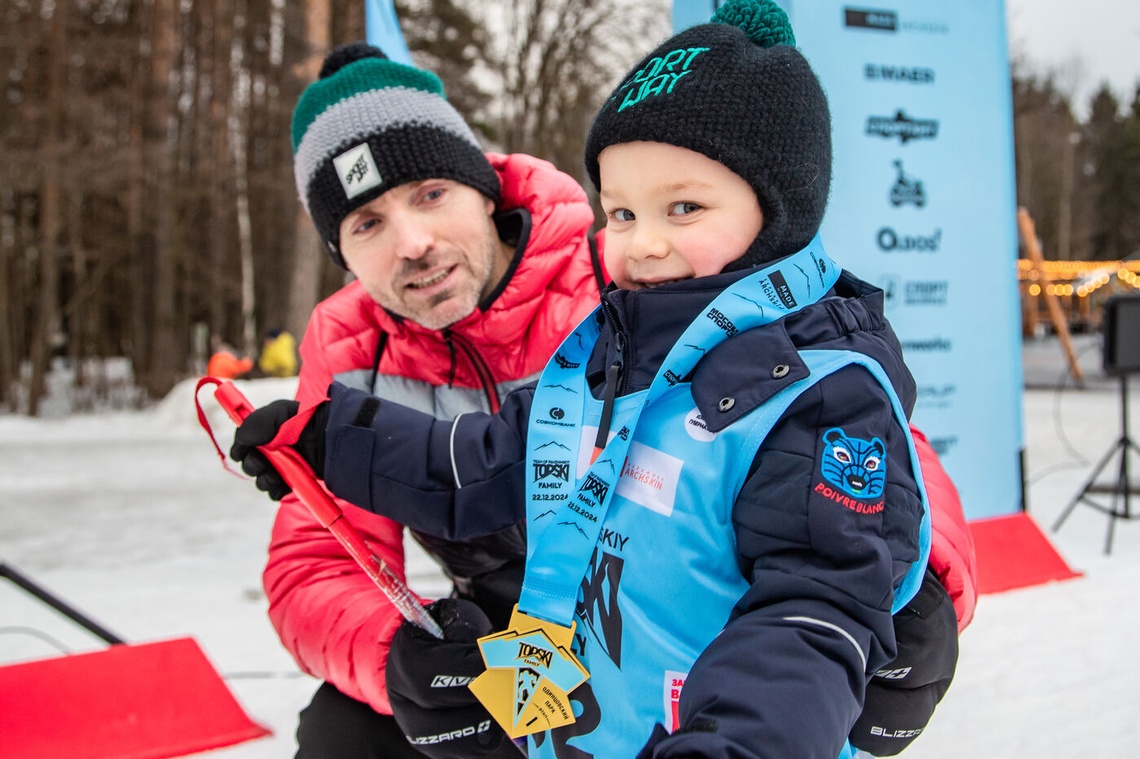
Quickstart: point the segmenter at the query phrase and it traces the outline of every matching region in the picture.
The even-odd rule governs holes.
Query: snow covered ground
[[[0,562],[8,563],[132,643],[191,636],[197,640],[252,718],[272,729],[275,735],[208,753],[218,759],[279,759],[292,756],[296,712],[306,704],[317,683],[298,672],[267,622],[259,578],[273,513],[272,503],[249,483],[225,472],[194,417],[191,385],[182,385],[152,410],[46,420],[0,416]],[[981,598],[975,623],[964,634],[957,678],[927,731],[905,755],[917,759],[976,757],[1119,757],[1135,755],[1140,736],[1140,525],[1118,521],[1112,555],[1103,554],[1107,516],[1080,505],[1051,540],[1083,578]],[[1024,398],[1029,512],[1046,531],[1120,433],[1118,385],[1101,381],[1081,390],[1027,389]],[[0,581],[0,664],[101,648],[103,643],[5,581]],[[423,594],[441,593],[445,586],[429,561],[413,551],[411,585]],[[292,393],[291,381],[263,380],[241,385],[257,404]],[[201,394],[226,446],[231,429],[205,390]]]

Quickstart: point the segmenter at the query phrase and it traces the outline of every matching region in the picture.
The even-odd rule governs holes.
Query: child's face
[[[599,154],[600,200],[607,217],[604,253],[606,268],[619,287],[632,290],[648,288],[675,281],[718,274],[729,263],[739,258],[758,235],[764,220],[756,195],[747,182],[722,164],[696,152],[681,147],[653,142],[633,142],[610,145]]]

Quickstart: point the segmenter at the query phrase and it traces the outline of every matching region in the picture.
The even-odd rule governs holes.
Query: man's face
[[[384,308],[431,329],[442,329],[470,315],[483,297],[492,291],[505,272],[513,252],[499,240],[491,216],[495,207],[489,199],[469,186],[447,179],[431,179],[399,185],[350,213],[340,224],[340,248],[348,268],[361,282],[367,293]]]

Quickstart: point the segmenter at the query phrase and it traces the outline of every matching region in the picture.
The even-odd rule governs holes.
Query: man
[[[295,174],[300,197],[333,261],[357,279],[316,307],[303,339],[297,401],[304,407],[322,398],[333,380],[422,410],[444,420],[472,410],[495,412],[504,393],[535,378],[563,337],[597,304],[602,274],[588,235],[594,217],[581,186],[548,163],[525,156],[484,154],[468,126],[445,99],[441,82],[429,72],[387,60],[379,50],[357,42],[331,52],[318,78],[300,97],[292,122]],[[272,535],[264,581],[272,624],[302,669],[325,681],[299,719],[298,759],[419,756],[394,721],[386,683],[388,647],[402,619],[331,534],[320,526],[293,495],[283,498]],[[476,602],[497,626],[503,626],[521,585],[526,537],[520,524],[482,540],[460,544],[425,538],[422,542],[454,582],[457,596]],[[365,538],[377,557],[403,576],[402,526],[357,508],[344,508],[345,517]]]

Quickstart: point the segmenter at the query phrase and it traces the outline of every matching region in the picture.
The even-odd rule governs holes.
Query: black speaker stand
[[[1131,484],[1129,460],[1131,452],[1140,453],[1140,447],[1129,437],[1128,398],[1128,374],[1121,373],[1120,380],[1122,431],[1120,437],[1109,449],[1094,469],[1082,488],[1064,510],[1052,527],[1054,532],[1058,530],[1078,503],[1083,503],[1109,516],[1105,547],[1105,553],[1110,554],[1114,533],[1115,522],[1120,519],[1129,520],[1140,517],[1131,510],[1131,495],[1140,494],[1140,490]],[[1118,454],[1120,458],[1115,481],[1097,483],[1096,478]],[[1091,498],[1089,494],[1111,494],[1111,500],[1108,506]]]

